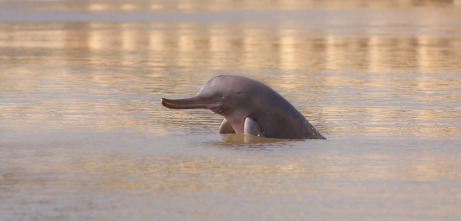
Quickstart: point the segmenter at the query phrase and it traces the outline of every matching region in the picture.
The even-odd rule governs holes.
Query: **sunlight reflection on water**
[[[384,1],[372,4],[367,1],[285,1],[281,2],[237,1],[210,1],[208,5],[199,0],[174,4],[162,1],[66,1],[28,2],[0,1],[0,204],[0,220],[119,219],[263,220],[342,219],[416,219],[420,220],[459,219],[461,167],[460,163],[461,105],[461,67],[460,8],[449,1]],[[262,139],[244,135],[216,135],[222,117],[205,110],[170,110],[159,105],[162,97],[177,98],[193,96],[208,79],[218,74],[241,74],[263,81],[285,96],[328,139],[320,141]]]

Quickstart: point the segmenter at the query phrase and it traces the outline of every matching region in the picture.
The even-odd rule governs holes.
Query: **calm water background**
[[[0,220],[344,220],[370,219],[411,220],[461,220],[461,5],[451,1],[183,1],[4,1],[0,2]],[[161,107],[160,97],[177,98],[194,95],[207,80],[218,74],[241,74],[263,81],[291,101],[328,139],[299,141],[255,139],[239,135],[223,136],[215,134],[223,117],[204,110],[175,111]]]

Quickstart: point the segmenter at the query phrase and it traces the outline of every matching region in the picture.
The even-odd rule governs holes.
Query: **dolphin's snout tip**
[[[184,109],[182,108],[181,108],[181,104],[176,101],[178,100],[172,100],[164,98],[161,98],[161,103],[163,106],[171,109]]]
[[[168,106],[166,105],[167,103],[165,98],[161,98],[161,104],[166,107]]]

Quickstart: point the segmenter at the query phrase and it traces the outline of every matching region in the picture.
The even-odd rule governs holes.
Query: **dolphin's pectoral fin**
[[[251,134],[255,136],[263,137],[267,137],[266,136],[260,125],[251,117],[247,117],[245,120],[244,127],[244,133]]]
[[[219,128],[218,134],[235,134],[235,131],[230,123],[225,119],[224,119],[221,124]]]

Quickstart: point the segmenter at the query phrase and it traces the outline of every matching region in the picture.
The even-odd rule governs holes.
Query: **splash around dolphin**
[[[302,114],[293,107],[289,102],[273,89],[261,82],[247,77],[236,75],[222,75],[214,77],[203,86],[195,97],[183,99],[171,99],[161,98],[162,105],[171,109],[208,109],[224,117],[218,132],[220,134],[245,133],[261,137],[288,139],[325,139],[306,119]]]

